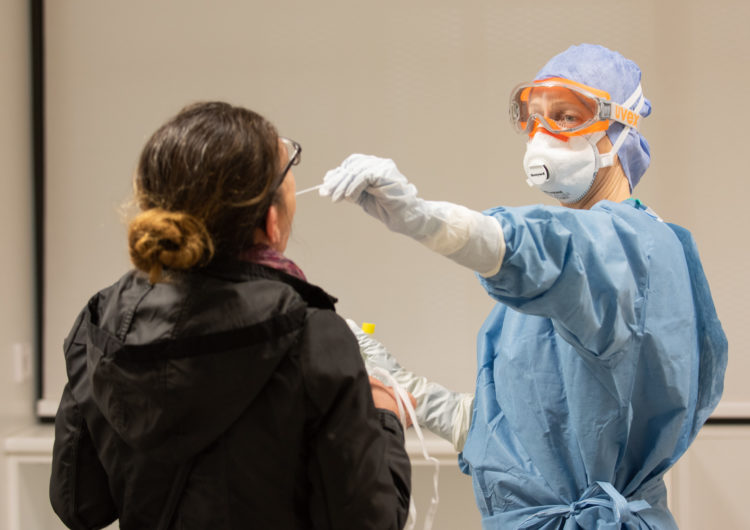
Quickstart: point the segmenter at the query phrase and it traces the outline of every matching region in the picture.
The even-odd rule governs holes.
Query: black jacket
[[[334,300],[319,288],[271,268],[240,262],[224,262],[195,273],[179,275],[171,282],[152,285],[141,275],[131,272],[90,299],[64,344],[68,378],[57,415],[50,494],[55,513],[72,529],[100,528],[118,518],[122,529],[299,529],[303,528],[402,529],[407,517],[410,491],[410,465],[404,448],[402,428],[394,414],[374,408],[367,376],[355,337],[334,310]],[[165,520],[174,506],[174,514],[168,527]]]

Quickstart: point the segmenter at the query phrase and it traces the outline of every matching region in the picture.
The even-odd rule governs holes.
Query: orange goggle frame
[[[520,133],[527,132],[531,138],[541,127],[555,136],[569,137],[588,134],[608,130],[611,120],[632,128],[637,129],[641,115],[612,101],[609,93],[574,81],[562,78],[548,78],[528,83],[519,84],[511,93],[509,113],[511,121],[516,131]],[[582,123],[566,128],[540,114],[534,113],[529,114],[528,107],[530,96],[533,89],[546,88],[564,88],[573,92],[579,100],[587,102],[586,106],[592,115]]]

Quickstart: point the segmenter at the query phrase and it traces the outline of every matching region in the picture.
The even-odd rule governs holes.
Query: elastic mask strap
[[[610,152],[600,155],[601,167],[606,167],[614,165],[614,158],[622,145],[623,145],[633,127],[625,125],[623,130],[614,144]],[[633,111],[636,115],[640,116],[640,112],[645,103],[645,99],[642,93],[642,88],[640,84],[638,86],[628,99],[621,105],[628,109],[637,101],[637,104]]]
[[[597,171],[602,167],[605,167],[609,164],[605,164],[604,155],[600,155],[597,144],[605,135],[607,133],[604,131],[600,131],[598,132],[585,135],[586,139],[590,144],[594,151],[595,155],[595,164],[594,177]],[[593,178],[592,183],[593,185]]]

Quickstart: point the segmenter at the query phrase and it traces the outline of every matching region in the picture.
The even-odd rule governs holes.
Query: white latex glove
[[[319,191],[320,196],[329,196],[335,203],[345,199],[358,204],[370,215],[382,221],[390,230],[409,236],[435,251],[485,276],[491,276],[499,271],[505,251],[505,242],[500,223],[494,218],[450,202],[426,201],[417,196],[417,189],[400,173],[392,160],[361,154],[352,154],[340,166],[328,172]]]
[[[347,323],[357,338],[367,368],[375,366],[382,368],[389,372],[401,387],[413,395],[417,403],[415,411],[419,425],[453,444],[458,453],[463,449],[470,425],[474,398],[472,394],[453,392],[438,384],[416,375],[402,368],[396,360],[381,343],[360,329],[357,323],[347,318]]]

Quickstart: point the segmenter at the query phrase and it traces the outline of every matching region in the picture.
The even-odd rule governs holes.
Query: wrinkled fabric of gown
[[[663,475],[685,451],[720,399],[727,360],[727,341],[717,317],[693,239],[687,230],[661,221],[638,201],[601,202],[589,211],[545,206],[494,209],[486,212],[500,221],[508,245],[502,266],[495,276],[479,280],[497,303],[479,332],[476,398],[470,432],[459,461],[462,471],[471,475],[484,529],[677,529],[667,506]]]

